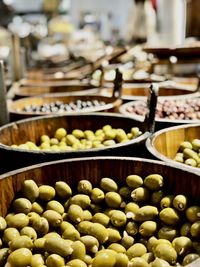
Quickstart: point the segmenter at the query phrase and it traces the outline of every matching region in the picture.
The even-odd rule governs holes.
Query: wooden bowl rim
[[[144,119],[144,117],[140,115],[130,113],[126,111],[126,108],[133,105],[134,102],[134,104],[137,103],[142,104],[146,101],[139,99],[131,101],[130,101],[124,104],[119,107],[119,112],[124,115],[128,117],[130,117],[136,120],[137,121],[143,121]],[[200,123],[200,118],[198,121],[197,119],[193,120],[173,120],[161,118],[155,118],[155,122],[164,123],[170,123],[171,125],[176,124],[194,124]],[[189,95],[183,95],[183,97],[178,96],[168,97],[164,97],[162,100],[160,96],[158,99],[159,100],[163,101],[165,99],[179,100],[190,98],[196,98],[200,97],[200,93],[195,93],[193,94],[191,94],[192,96],[189,97]],[[145,99],[147,99],[146,97]],[[195,96],[194,95],[195,94]]]
[[[158,131],[154,133],[150,136],[147,139],[145,143],[147,150],[154,156],[159,160],[172,164],[177,167],[180,168],[186,168],[191,171],[200,174],[200,168],[193,167],[182,163],[177,162],[165,156],[156,149],[154,145],[156,138],[160,135],[166,132],[182,129],[188,128],[199,127],[200,127],[200,121],[199,124],[187,124],[176,126],[166,128]]]
[[[50,94],[38,95],[30,97],[27,97],[9,102],[8,105],[8,109],[9,113],[16,114],[27,115],[41,115],[60,114],[51,112],[50,113],[44,112],[28,112],[21,110],[17,111],[15,107],[18,103],[22,103],[29,100],[30,104],[34,101],[40,100],[44,100],[48,98],[52,98],[52,102],[54,98],[57,98],[57,101],[61,100],[64,98],[70,97],[71,95],[63,93],[64,94],[52,94],[48,93]],[[98,112],[114,108],[121,105],[122,104],[122,100],[118,98],[105,96],[103,95],[79,95],[77,94],[72,96],[78,99],[83,99],[88,97],[94,99],[98,98],[102,99],[102,101],[106,99],[107,102],[103,105],[95,107],[89,107],[78,111],[62,112],[61,114],[66,115],[70,113],[74,113],[76,114],[90,112]]]
[[[67,163],[67,162],[92,161],[107,160],[126,161],[136,161],[144,163],[148,162],[149,163],[165,166],[179,170],[181,169],[170,162],[165,162],[158,160],[144,158],[136,157],[116,156],[96,156],[94,157],[90,156],[88,157],[80,158],[82,157],[68,159],[64,159],[46,162],[35,164],[27,167],[23,167],[16,170],[13,170],[0,175],[0,180],[4,179],[10,176],[18,174],[24,172],[34,169],[41,168],[47,166],[53,165]],[[193,169],[191,170],[184,166],[180,168],[187,173],[192,173],[198,176],[200,176],[200,172],[199,171]]]
[[[115,144],[115,145],[102,148],[95,148],[82,150],[70,151],[40,151],[28,150],[16,148],[0,143],[0,148],[6,150],[19,152],[23,153],[38,154],[43,154],[43,155],[47,154],[51,155],[52,154],[58,154],[56,155],[63,154],[83,154],[86,152],[93,152],[106,151],[117,148],[121,148],[138,143],[139,143],[147,139],[147,137],[153,134],[148,131],[146,131],[139,136],[129,141],[122,143]],[[106,117],[113,117],[118,118],[124,120],[132,120],[134,123],[134,119],[127,117],[123,116],[122,114],[105,112],[104,113],[98,112],[94,113],[82,113],[78,114],[70,113],[66,115],[50,115],[35,117],[25,119],[14,122],[4,125],[0,127],[0,135],[2,130],[7,129],[5,128],[13,127],[17,128],[19,124],[26,123],[31,122],[29,121],[45,120],[50,118],[69,117],[83,116],[87,117],[92,116],[97,117],[101,116],[102,117],[108,116]]]

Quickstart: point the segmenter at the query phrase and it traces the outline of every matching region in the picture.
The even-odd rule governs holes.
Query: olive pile
[[[179,150],[174,158],[174,160],[178,162],[187,164],[187,165],[200,168],[200,139],[193,139],[191,142],[187,141],[182,142],[180,145],[180,146]]]
[[[118,128],[118,129],[113,128],[109,125],[105,125],[100,129],[96,130],[95,132],[88,130],[83,131],[79,129],[74,129],[69,135],[64,128],[60,128],[56,130],[53,137],[51,138],[47,135],[42,135],[38,144],[28,141],[24,144],[17,145],[15,144],[11,145],[11,147],[16,148],[28,150],[38,150],[53,151],[57,152],[62,151],[67,151],[82,150],[96,148],[102,148],[115,145],[115,144],[120,143],[127,142],[141,135],[143,133],[137,127],[133,127],[129,133],[127,133],[122,129]]]
[[[68,112],[77,111],[77,112],[84,109],[100,107],[105,105],[106,104],[104,101],[100,101],[96,99],[94,100],[83,101],[81,100],[77,100],[73,102],[72,101],[69,103],[65,103],[61,101],[57,101],[49,103],[45,103],[41,105],[33,105],[35,104],[30,105],[26,105],[22,110],[22,111],[27,112],[33,112],[38,113],[36,112],[49,113],[61,113]],[[21,111],[20,109],[17,111]]]
[[[175,120],[199,120],[200,118],[200,99],[185,99],[180,100],[170,100],[158,101],[157,108],[156,116],[157,118]],[[139,104],[134,104],[131,106],[127,107],[126,111],[130,113],[131,113],[143,116],[147,113],[147,110],[146,103],[141,103]]]
[[[98,187],[94,187],[89,180],[79,180],[77,190],[73,192],[70,186],[64,181],[57,181],[54,187],[49,185],[38,185],[32,180],[25,180],[22,187],[21,194],[13,200],[10,213],[4,218],[0,216],[0,266],[7,264],[12,267],[24,267],[28,266],[35,267],[62,267],[66,266],[77,267],[119,267],[161,267],[176,266],[180,263],[184,266],[200,257],[200,206],[190,203],[187,197],[183,195],[168,195],[163,193],[163,177],[158,174],[151,174],[143,178],[137,175],[132,174],[125,178],[126,183],[120,188],[112,178],[102,178]]]

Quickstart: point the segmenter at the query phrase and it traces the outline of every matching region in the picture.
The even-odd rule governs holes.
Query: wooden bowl
[[[11,169],[27,166],[38,163],[43,162],[61,159],[79,157],[102,155],[129,155],[133,156],[135,155],[140,156],[144,154],[145,147],[144,143],[151,133],[152,129],[151,121],[147,117],[145,122],[139,122],[127,117],[125,117],[119,114],[109,113],[95,113],[60,115],[52,116],[54,115],[36,117],[15,122],[0,127],[0,149],[1,167],[0,172],[2,173]],[[22,144],[29,140],[37,143],[40,139],[41,135],[45,134],[52,136],[58,128],[63,127],[70,133],[73,129],[91,130],[96,131],[109,123],[114,128],[122,128],[128,133],[132,127],[139,127],[143,134],[134,139],[124,143],[119,143],[115,145],[101,148],[97,148],[85,150],[54,152],[26,150],[10,147],[13,144]]]
[[[57,94],[49,94],[47,95],[46,95],[34,97],[23,98],[19,100],[13,101],[8,103],[8,109],[10,116],[10,120],[13,121],[32,117],[37,116],[55,114],[53,115],[59,114],[61,113],[56,112],[55,113],[49,112],[29,112],[23,111],[24,108],[31,105],[40,106],[44,104],[53,103],[57,101],[62,102],[65,104],[72,102],[76,102],[77,100],[86,101],[91,101],[98,100],[99,102],[103,101],[105,104],[100,106],[84,108],[79,111],[67,111],[62,113],[63,114],[76,113],[74,114],[81,113],[91,112],[108,111],[117,111],[122,102],[122,100],[114,97],[110,97],[94,95],[74,95],[76,96],[68,95],[66,96],[64,93],[63,95]]]
[[[155,130],[159,130],[164,128],[178,125],[195,123],[199,123],[200,121],[200,120],[196,119],[191,120],[187,119],[183,120],[177,119],[172,120],[163,118],[156,118],[155,116]],[[131,101],[124,104],[119,107],[119,112],[124,115],[132,118],[135,120],[141,121],[143,120],[143,116],[135,114],[133,114],[127,111],[127,108],[132,106],[135,105],[144,105],[144,100],[134,100],[136,101]],[[199,98],[200,94],[199,92],[197,92],[195,93],[178,96],[172,96],[158,97],[158,100],[163,101],[166,99],[167,100],[181,100],[186,99]]]
[[[186,194],[190,199],[194,199],[198,204],[199,198],[200,178],[198,174],[184,170],[172,167],[172,166],[161,162],[137,158],[132,159],[130,158],[96,157],[94,158],[77,159],[69,160],[65,160],[42,164],[33,166],[5,174],[0,176],[0,215],[5,216],[15,196],[21,189],[24,180],[29,179],[33,179],[38,185],[45,184],[54,186],[56,181],[62,180],[68,183],[73,189],[77,187],[78,182],[82,179],[86,179],[90,181],[94,187],[98,185],[102,177],[112,177],[121,187],[125,182],[125,178],[131,174],[136,174],[144,177],[150,174],[155,173],[161,174],[164,178],[165,183],[164,188],[166,194]],[[196,267],[200,265],[200,260],[195,261],[187,267]]]
[[[57,83],[53,84],[47,82],[46,85],[40,86],[41,85],[29,86],[24,86],[17,84],[15,84],[11,90],[13,90],[13,94],[15,95],[15,99],[18,99],[24,97],[36,96],[37,95],[53,93],[62,93],[79,94],[77,95],[84,94],[97,94],[100,90],[99,88],[94,85],[87,83],[82,83],[79,81],[74,82],[70,81],[70,82],[61,83]]]
[[[175,166],[176,166],[180,168],[187,166],[186,167],[192,170],[196,170],[200,173],[200,169],[189,166],[185,164],[174,161],[173,159],[178,151],[180,146],[181,142],[186,141],[191,141],[196,138],[200,139],[200,124],[186,124],[184,125],[171,127],[155,132],[151,137],[150,136],[146,142],[146,146],[148,150],[152,155],[160,160],[167,162],[169,162]]]

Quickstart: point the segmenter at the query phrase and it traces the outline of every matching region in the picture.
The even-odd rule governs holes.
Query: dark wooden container
[[[24,180],[29,179],[34,179],[38,185],[45,184],[54,185],[57,180],[62,180],[68,183],[72,188],[76,188],[79,180],[86,179],[92,182],[93,186],[98,185],[102,177],[112,177],[119,185],[124,184],[125,179],[128,175],[133,174],[141,175],[143,178],[149,174],[156,173],[163,175],[165,183],[164,186],[166,193],[171,194],[184,194],[188,195],[190,199],[194,199],[198,204],[199,198],[200,178],[198,174],[186,170],[182,170],[161,162],[137,158],[133,159],[129,158],[97,157],[95,158],[91,158],[67,160],[60,161],[42,164],[26,168],[5,174],[0,176],[0,197],[1,201],[0,210],[0,215],[5,216],[12,201],[16,193],[20,191]],[[200,260],[197,260],[186,267],[196,267],[200,266]]]
[[[64,115],[56,115],[42,116],[23,120],[8,124],[0,127],[0,154],[1,162],[0,171],[1,173],[21,167],[23,167],[38,163],[68,158],[83,157],[89,156],[104,155],[143,156],[145,153],[145,141],[151,133],[153,129],[152,125],[147,116],[145,122],[139,122],[127,117],[125,117],[119,114],[109,113],[104,113],[91,113],[75,115],[76,114]],[[73,151],[67,152],[44,152],[44,151],[24,150],[10,147],[10,145],[24,143],[29,140],[37,143],[41,135],[45,134],[52,136],[56,129],[62,127],[66,128],[68,132],[70,132],[75,129],[89,130],[89,129],[94,131],[102,127],[108,124],[115,128],[121,128],[128,132],[133,127],[139,127],[143,134],[136,138],[125,143],[120,143],[113,146],[103,148]]]
[[[197,123],[199,123],[200,121],[200,120],[195,119],[193,120],[175,120],[177,119],[172,120],[163,118],[155,118],[155,131],[169,127],[186,124]],[[131,113],[126,110],[129,106],[130,107],[134,105],[132,104],[141,105],[143,104],[145,99],[141,100],[137,100],[128,102],[120,106],[119,111],[122,114],[126,116],[128,116],[134,119],[135,120],[141,121],[143,118],[143,116]],[[195,93],[179,96],[161,96],[157,98],[161,100],[161,101],[166,99],[167,100],[179,100],[196,98],[200,97],[200,93],[198,92]]]
[[[23,98],[19,100],[13,101],[8,103],[8,110],[10,114],[10,120],[13,121],[37,116],[54,114],[55,116],[59,112],[55,113],[49,112],[50,113],[40,112],[29,112],[23,111],[23,108],[31,105],[40,106],[44,104],[47,104],[58,101],[62,102],[65,104],[67,104],[71,102],[76,102],[77,100],[86,101],[91,101],[98,100],[99,102],[103,101],[105,104],[103,105],[89,108],[85,108],[79,111],[79,113],[93,112],[106,111],[117,111],[122,102],[123,101],[114,97],[109,97],[96,95],[76,95],[66,96],[65,94],[59,95],[61,94],[49,94],[47,95],[37,96],[35,97]],[[64,114],[73,113],[77,114],[77,111],[73,111],[67,112],[67,111],[61,114]]]
[[[34,84],[34,86],[25,86],[21,84],[15,84],[12,89],[11,89],[16,100],[17,99],[24,97],[36,96],[37,95],[53,93],[60,93],[81,94],[95,94],[99,93],[99,88],[96,86],[91,84],[78,81],[75,82],[72,81],[68,82],[61,82],[53,83],[47,82],[44,84]]]
[[[179,126],[170,127],[156,132],[150,137],[148,139],[146,142],[146,146],[149,152],[156,158],[163,161],[168,162],[180,168],[186,167],[185,166],[193,171],[195,170],[199,172],[200,172],[200,169],[188,166],[185,164],[180,163],[173,160],[173,159],[178,151],[180,146],[180,143],[184,141],[191,141],[196,138],[200,139],[200,123],[198,124],[187,124]]]

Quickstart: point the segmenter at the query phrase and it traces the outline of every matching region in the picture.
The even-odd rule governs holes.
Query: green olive
[[[169,226],[164,226],[160,228],[158,232],[158,238],[162,239],[166,239],[170,241],[171,241],[178,235],[178,231],[174,228]]]
[[[104,199],[105,198],[104,193],[101,189],[97,188],[93,188],[92,192],[91,193],[91,200],[95,203],[101,203]]]
[[[197,238],[195,239],[199,239],[200,237],[200,221],[195,221],[197,222],[194,222],[191,226],[190,232],[192,237]]]
[[[31,212],[27,214],[27,215],[29,219],[29,225],[31,225],[35,222],[33,221],[36,221],[40,220],[40,215],[38,213],[34,212]]]
[[[78,230],[80,234],[85,235],[89,234],[89,230],[91,226],[93,223],[89,221],[82,221],[78,224],[77,229]]]
[[[31,212],[35,212],[39,214],[40,216],[44,211],[44,207],[43,209],[42,205],[37,202],[33,202],[32,205],[32,207]]]
[[[76,240],[78,241],[73,242],[71,246],[72,250],[73,250],[71,255],[70,257],[71,261],[73,259],[77,259],[84,260],[86,253],[86,248],[83,242]]]
[[[127,203],[125,207],[125,211],[127,218],[135,218],[135,216],[139,209],[139,205],[133,202],[128,202],[130,203]]]
[[[154,254],[151,252],[147,252],[149,253],[144,253],[146,254],[142,255],[141,259],[142,258],[148,263],[149,263],[153,262],[155,258],[154,259]]]
[[[121,240],[121,243],[125,248],[126,249],[130,248],[134,243],[134,238],[131,236],[126,234],[126,236],[125,234]]]
[[[84,132],[82,130],[78,129],[74,129],[72,132],[72,136],[73,135],[78,139],[84,138]]]
[[[5,266],[7,259],[9,255],[9,248],[1,248],[0,251],[0,266],[3,266],[1,267]]]
[[[46,239],[45,240],[44,245],[44,249],[49,253],[55,253],[63,257],[66,257],[72,254],[73,250],[68,241],[61,238],[55,237],[50,237]]]
[[[182,255],[181,256],[186,254],[191,250],[192,246],[192,242],[189,237],[181,236],[183,237],[178,237],[174,238],[174,241],[173,239],[172,244],[176,251],[178,255]]]
[[[46,210],[42,215],[43,217],[47,219],[48,222],[51,227],[56,227],[60,226],[60,225],[62,222],[62,216],[57,211],[53,210]]]
[[[87,265],[91,265],[93,260],[93,258],[89,255],[86,254],[84,260],[84,261]]]
[[[141,207],[136,214],[135,220],[140,222],[148,220],[153,220],[158,214],[158,209],[156,207],[148,205]]]
[[[74,241],[78,240],[79,238],[80,240],[80,233],[74,228],[75,229],[68,228],[63,232],[62,237],[64,239],[68,239]]]
[[[199,254],[193,253],[189,253],[191,254],[187,254],[184,258],[182,264],[184,266],[185,266],[189,264],[198,259],[199,259],[200,255],[199,257]]]
[[[102,253],[98,253],[94,258],[92,262],[92,266],[90,267],[114,267],[114,266],[116,262],[116,255],[117,255],[114,251],[107,249],[100,251]]]
[[[128,266],[133,267],[149,267],[149,264],[141,257],[135,257],[130,260],[132,261],[130,261]]]
[[[152,193],[151,197],[151,201],[152,205],[157,206],[161,205],[160,204],[160,202],[164,195],[164,192],[161,190],[157,191],[156,191]]]
[[[29,223],[29,217],[23,213],[20,213],[13,215],[8,218],[7,216],[6,219],[6,220],[8,227],[13,227],[19,229],[20,229],[28,225]]]
[[[112,243],[120,241],[122,237],[121,236],[120,232],[116,229],[114,229],[109,227],[107,228],[108,234],[108,238],[107,243]]]
[[[179,150],[182,151],[184,151],[185,147],[186,148],[192,149],[192,145],[189,141],[185,141],[181,143],[180,146]]]
[[[162,244],[158,244],[155,248],[154,252],[154,256],[164,260],[168,262],[170,265],[174,265],[176,263],[177,259],[177,253],[175,249],[171,246],[167,244],[161,243]]]
[[[8,257],[7,262],[13,267],[25,267],[30,265],[32,257],[32,254],[30,250],[26,248],[19,248],[11,253]]]
[[[37,267],[44,264],[44,260],[42,255],[40,254],[34,254],[36,255],[32,255],[31,262],[30,266],[33,267]]]
[[[68,212],[68,216],[71,221],[75,223],[78,223],[84,220],[84,215],[83,210],[80,206],[75,204],[71,204],[69,207]]]
[[[200,139],[193,139],[191,143],[192,145],[193,150],[198,151],[200,148]]]
[[[105,196],[105,201],[108,207],[115,208],[119,208],[122,202],[122,199],[120,195],[116,192],[107,192]]]
[[[33,243],[31,239],[27,236],[20,236],[12,240],[9,244],[9,246],[12,251],[16,250],[20,248],[26,248],[31,250],[33,247]]]
[[[151,267],[170,267],[170,264],[166,261],[162,259],[158,258],[157,258],[152,262]]]
[[[132,236],[135,236],[138,232],[139,228],[137,223],[133,221],[129,221],[126,226],[126,228],[125,228],[127,233]]]
[[[55,237],[61,238],[61,236],[56,232],[49,232],[43,236],[44,238]]]
[[[157,245],[158,239],[154,236],[153,236],[149,238],[147,242],[147,248],[149,252],[153,252],[153,248]]]
[[[39,195],[39,189],[36,183],[34,182],[36,181],[30,180],[25,180],[22,186],[22,192],[24,196],[25,197],[31,201],[32,202],[34,202]]]
[[[19,231],[15,228],[11,227],[10,228],[6,228],[3,233],[3,242],[5,242],[7,244],[11,241],[19,237],[20,235]]]
[[[35,249],[39,251],[43,251],[44,253],[44,246],[46,239],[47,238],[41,237],[43,238],[39,238],[34,241],[34,245]]]
[[[48,202],[46,208],[48,210],[53,210],[57,212],[62,215],[64,212],[65,211],[63,205],[59,202],[55,200],[52,200]]]
[[[102,178],[100,182],[100,185],[101,189],[102,189],[107,192],[116,192],[118,190],[118,186],[117,184],[113,179],[109,178]]]
[[[110,221],[109,215],[108,217],[106,214],[98,212],[97,214],[96,212],[92,218],[92,222],[96,222],[101,224],[105,226],[106,227],[107,227]]]
[[[139,188],[134,189],[131,194],[132,199],[137,202],[146,201],[149,199],[150,195],[149,190],[147,188],[141,187],[137,187]]]
[[[45,201],[49,201],[55,197],[55,193],[56,193],[55,189],[51,186],[47,185],[41,185],[39,188],[39,197],[40,199]]]
[[[63,128],[58,128],[55,132],[54,137],[59,140],[60,140],[67,135],[67,131]]]
[[[93,216],[92,217],[92,213],[88,210],[85,210],[83,211],[84,215],[84,220],[87,221],[91,221]]]
[[[187,197],[183,195],[178,195],[176,196],[175,196],[173,200],[173,205],[175,209],[176,207],[176,209],[181,211],[185,210],[186,207],[188,202]]]
[[[181,226],[180,233],[182,236],[189,236],[190,234],[191,225],[193,224],[189,223],[185,223]]]
[[[163,185],[163,177],[161,175],[157,174],[150,174],[152,175],[147,175],[149,176],[145,177],[144,181],[144,185],[149,189],[153,191],[159,190]]]
[[[7,225],[6,220],[2,217],[0,215],[0,231],[4,231],[6,229]]]
[[[171,207],[173,202],[174,196],[173,195],[169,195],[167,196],[166,196],[161,199],[160,206],[162,209]]]
[[[183,151],[184,157],[187,159],[192,158],[190,159],[194,159],[197,163],[200,163],[200,159],[198,155],[198,153],[197,153],[191,149],[189,148],[185,148]]]
[[[47,267],[60,267],[64,265],[65,265],[65,263],[64,258],[59,255],[55,254],[52,254],[48,256],[45,262]]]
[[[146,253],[147,253],[147,249],[146,248],[143,244],[137,243],[136,243],[132,245],[126,252],[127,255],[130,261],[132,258],[139,257],[140,257]]]
[[[142,186],[143,184],[143,180],[140,176],[136,175],[130,175],[126,177],[126,182],[129,188],[135,189]]]
[[[100,243],[101,244],[105,243],[108,239],[109,235],[107,228],[105,228],[102,224],[96,223],[92,223],[89,229],[89,234],[97,238]]]
[[[48,233],[49,229],[49,224],[47,219],[42,217],[38,218],[40,219],[34,221],[32,225],[32,226],[35,230],[39,236],[42,236]]]
[[[187,158],[189,159],[186,159],[184,163],[187,165],[194,167],[197,167],[197,161],[196,160],[192,158]]]
[[[62,234],[66,229],[72,230],[72,231],[75,229],[74,225],[67,221],[62,221],[61,225],[60,223],[60,229]]]
[[[82,180],[80,181],[79,181],[77,189],[79,193],[86,194],[88,195],[91,194],[92,190],[92,185],[90,181],[86,180]]]
[[[192,206],[186,209],[186,216],[188,220],[192,223],[193,223],[200,220],[200,206]]]
[[[105,140],[103,143],[103,145],[107,147],[108,146],[112,146],[116,144],[117,143],[113,140]]]
[[[119,190],[119,193],[122,198],[127,200],[128,199],[132,198],[131,197],[131,193],[132,191],[129,187],[125,186],[123,188],[122,186]]]
[[[81,242],[85,245],[86,251],[86,252],[90,254],[91,253],[96,253],[98,251],[99,245],[99,241],[94,236],[88,235],[84,235],[86,236],[82,236],[80,239]]]
[[[126,249],[124,248],[125,247],[120,244],[116,243],[114,243],[110,244],[107,248],[115,251],[118,253],[126,253]]]
[[[142,236],[147,237],[153,236],[156,233],[157,229],[157,223],[153,221],[146,221],[142,223],[139,228],[139,232]]]
[[[127,267],[128,265],[129,260],[128,259],[127,255],[123,253],[119,252],[118,252],[116,256],[116,260],[115,267]]]
[[[126,223],[127,219],[125,213],[119,210],[115,210],[112,214],[110,218],[110,220],[113,225],[113,226],[120,227],[124,226]]]
[[[75,195],[71,198],[70,203],[73,204],[77,205],[84,209],[88,208],[90,205],[91,201],[89,196],[84,194],[79,194]]]
[[[56,194],[60,197],[64,199],[68,199],[72,194],[72,191],[70,187],[66,182],[62,181],[59,181],[55,183],[55,186]]]
[[[162,222],[163,222],[168,225],[172,225],[172,226],[176,225],[180,222],[180,218],[179,215],[175,209],[171,208],[165,208],[160,212],[159,216]]]
[[[86,263],[83,261],[79,259],[74,259],[67,262],[67,267],[87,267]]]

